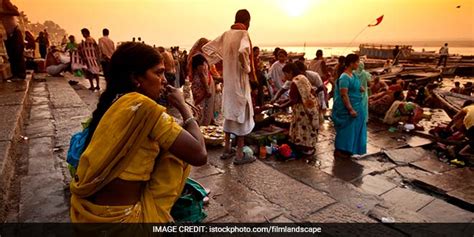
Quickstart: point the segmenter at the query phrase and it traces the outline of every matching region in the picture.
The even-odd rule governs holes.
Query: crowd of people
[[[26,49],[35,51],[37,43],[41,58],[45,58],[45,71],[52,76],[60,76],[64,71],[69,71],[76,76],[88,79],[92,91],[101,91],[99,76],[103,72],[107,85],[87,126],[88,131],[83,152],[71,183],[71,221],[76,222],[172,222],[171,209],[181,194],[190,171],[190,166],[201,166],[207,162],[207,150],[199,126],[216,125],[219,108],[223,108],[224,151],[220,159],[233,159],[234,165],[242,165],[254,162],[256,158],[253,154],[245,151],[245,137],[255,129],[255,116],[267,108],[275,108],[293,113],[288,140],[294,150],[303,156],[313,156],[316,152],[320,126],[327,119],[332,121],[336,132],[334,158],[348,158],[365,154],[367,150],[367,127],[370,112],[377,115],[387,124],[403,122],[416,126],[423,116],[422,106],[431,103],[434,86],[418,87],[414,84],[408,84],[400,77],[394,78],[390,83],[373,76],[365,70],[363,61],[355,53],[340,57],[336,66],[332,68],[327,65],[321,49],[317,51],[314,59],[307,62],[304,57],[293,62],[285,49],[275,48],[268,70],[260,60],[260,48],[253,45],[248,31],[251,18],[247,9],[236,12],[234,24],[223,34],[212,40],[199,38],[188,53],[174,46],[170,50],[145,44],[140,37],[123,43],[116,48],[108,29],[103,29],[101,38],[96,42],[87,28],[81,30],[82,39],[79,43],[74,35],[64,36],[60,46],[50,44],[46,29],[36,37],[30,32],[25,32]],[[455,119],[470,122],[465,126],[466,134],[472,135],[473,129],[471,115],[474,111],[473,106],[465,108]],[[15,24],[4,20],[4,26],[9,24],[7,46],[23,39]],[[179,124],[167,112],[163,99],[180,112],[183,123]],[[461,88],[458,82],[452,92],[471,95],[472,83]],[[193,104],[189,104],[179,88],[183,86],[190,86]],[[21,78],[24,69],[12,66],[12,71]],[[331,116],[325,117],[332,101]],[[397,61],[400,52],[396,51],[394,56]],[[235,148],[230,140],[235,136]],[[10,60],[23,60],[12,56]]]

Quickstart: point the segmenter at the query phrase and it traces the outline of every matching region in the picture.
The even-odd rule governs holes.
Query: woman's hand
[[[176,88],[169,85],[168,86],[167,84],[166,89],[168,100],[168,102],[173,106],[179,110],[181,110],[185,108],[185,100],[182,92]]]
[[[353,109],[352,108],[349,112],[351,116],[351,117],[356,118],[358,116],[357,112]]]

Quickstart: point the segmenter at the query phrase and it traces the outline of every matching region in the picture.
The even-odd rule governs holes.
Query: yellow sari
[[[141,222],[168,223],[173,221],[170,212],[173,205],[180,195],[190,171],[190,166],[167,151],[183,129],[165,111],[166,109],[145,96],[138,93],[129,93],[117,100],[108,110],[102,118],[87,148],[81,157],[76,175],[70,185],[70,189],[72,194],[70,215],[73,223],[82,223],[86,222],[99,223],[134,223]],[[103,206],[92,203],[86,199],[117,178],[130,181],[143,181],[147,182],[140,199],[135,205],[119,206]]]

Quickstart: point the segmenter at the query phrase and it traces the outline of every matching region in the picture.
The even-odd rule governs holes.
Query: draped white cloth
[[[251,96],[251,89],[249,79],[249,74],[251,71],[249,56],[252,49],[248,32],[244,30],[234,30],[232,29],[225,32],[214,40],[203,46],[202,51],[205,53],[210,64],[214,64],[222,60],[223,62],[223,78],[224,80],[223,97],[224,131],[239,136],[243,136],[249,134],[253,129],[255,124],[253,118],[254,113],[253,110]]]

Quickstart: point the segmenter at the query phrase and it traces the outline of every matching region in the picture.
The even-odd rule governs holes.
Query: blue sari
[[[355,74],[351,77],[346,73],[343,73],[335,83],[334,104],[332,112],[332,118],[336,132],[335,145],[335,149],[353,154],[357,154],[361,155],[366,153],[367,147],[367,130],[366,117],[363,104],[363,96],[360,91],[361,83]],[[350,102],[353,108],[358,114],[356,118],[351,117],[343,102],[340,92],[340,89],[344,89],[348,89],[348,92]]]

